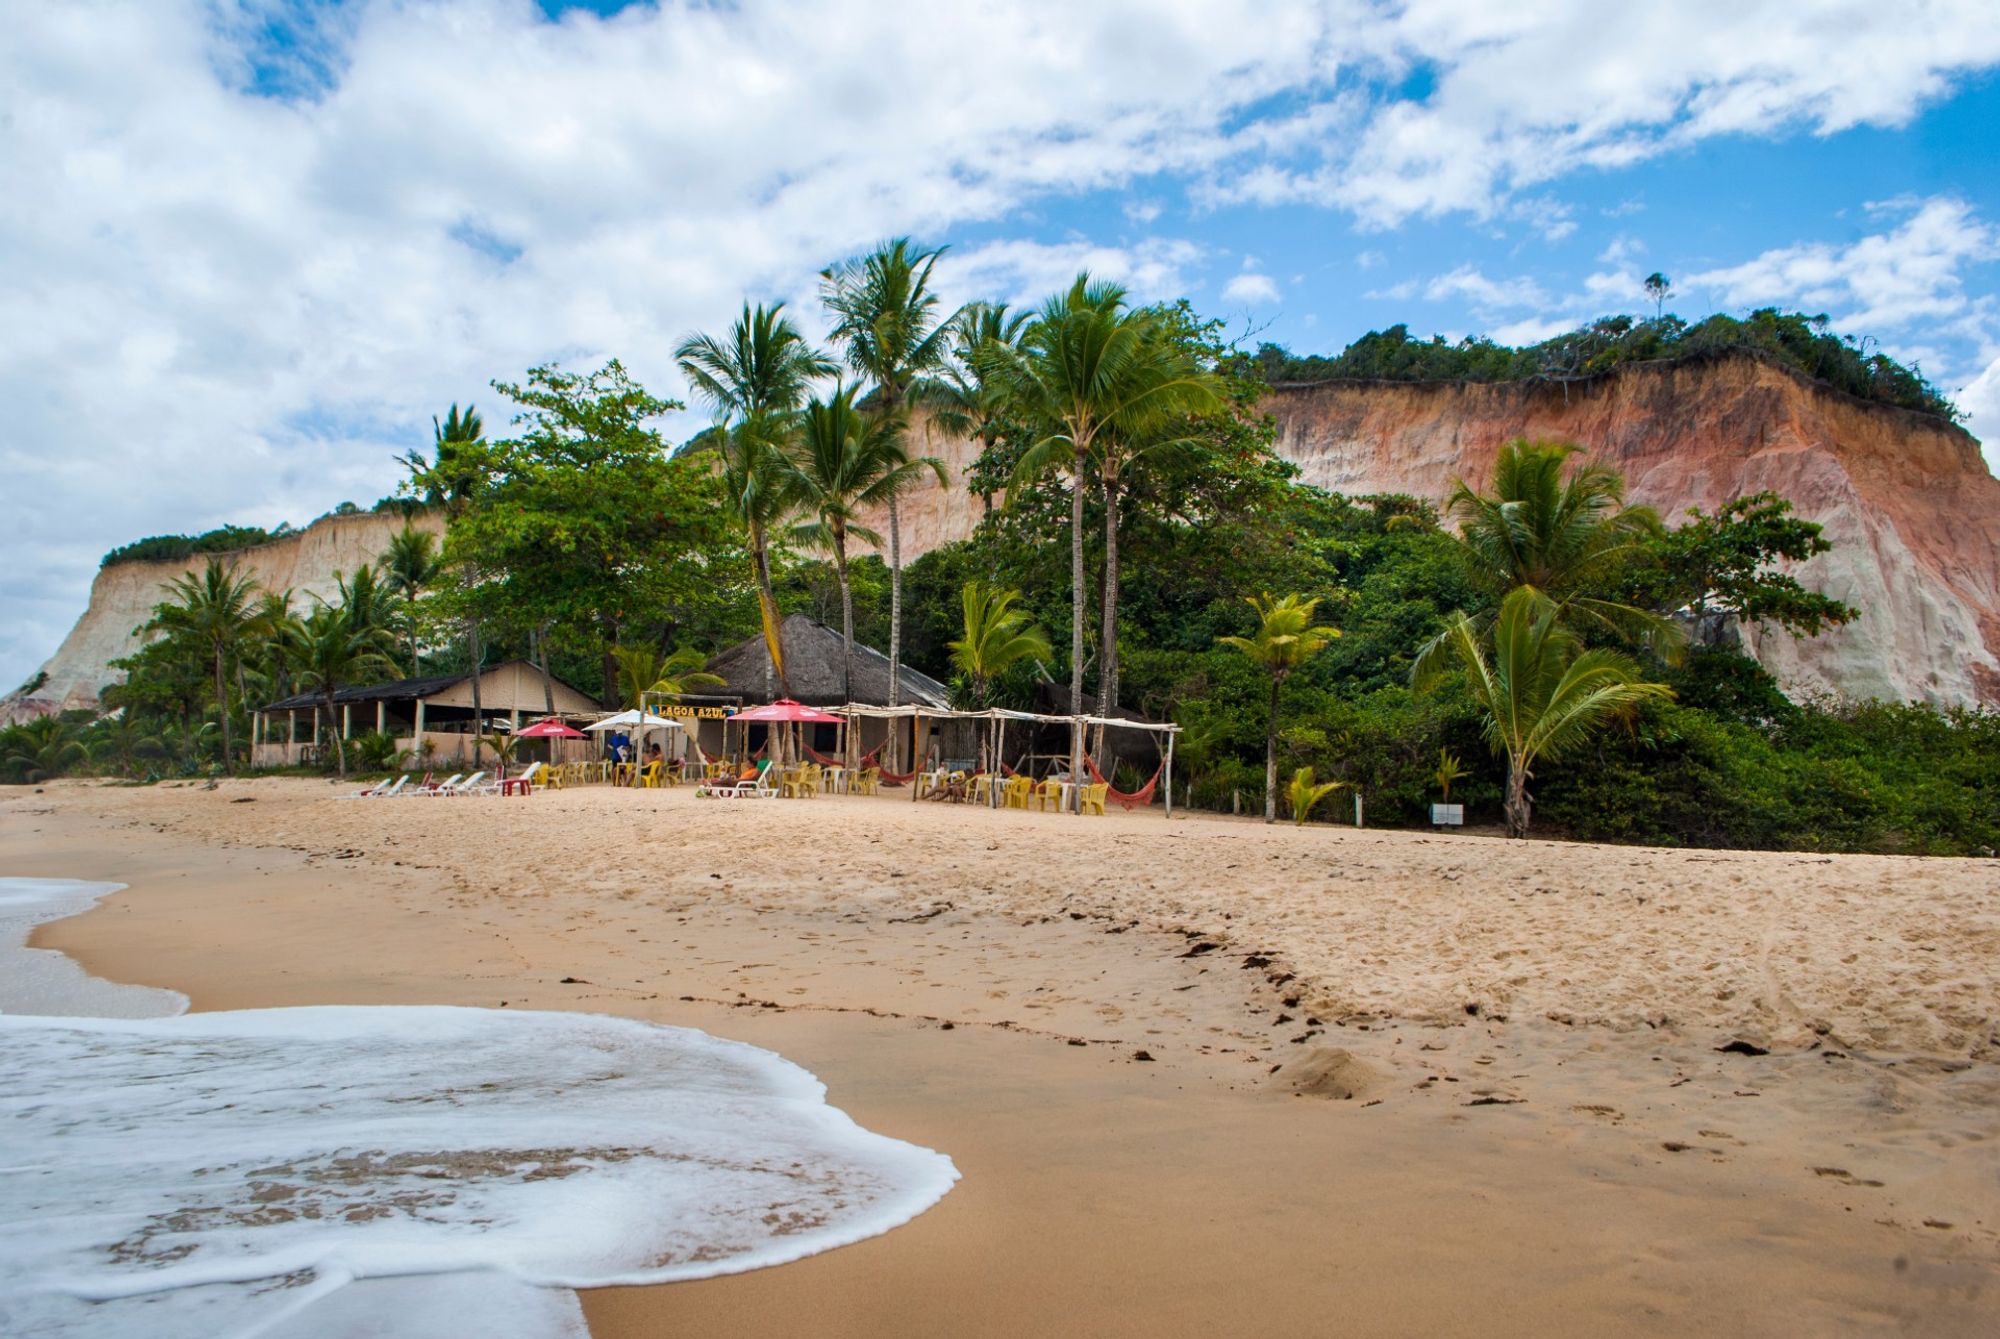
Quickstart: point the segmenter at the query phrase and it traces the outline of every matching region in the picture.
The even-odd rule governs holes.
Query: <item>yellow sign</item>
[[[728,713],[726,708],[719,706],[700,706],[662,705],[654,709],[656,713],[664,717],[684,719],[724,719]]]

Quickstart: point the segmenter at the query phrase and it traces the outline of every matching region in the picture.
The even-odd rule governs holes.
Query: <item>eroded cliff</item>
[[[43,668],[44,682],[33,692],[0,699],[0,723],[69,708],[95,706],[99,690],[119,676],[108,662],[127,656],[141,643],[136,630],[149,620],[167,582],[205,567],[209,554],[171,562],[125,562],[100,569],[92,585],[90,604]],[[349,573],[379,558],[405,522],[399,515],[371,514],[325,517],[297,534],[220,556],[240,562],[242,572],[270,591],[292,590],[296,604],[306,604],[312,596],[330,599],[336,595],[336,574]],[[419,517],[414,524],[441,534],[442,518]]]

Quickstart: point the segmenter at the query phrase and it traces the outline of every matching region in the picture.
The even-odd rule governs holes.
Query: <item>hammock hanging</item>
[[[1164,761],[1156,770],[1152,777],[1136,792],[1126,793],[1110,787],[1108,781],[1099,770],[1093,759],[1086,754],[1084,759],[1086,766],[1096,782],[1107,785],[1107,797],[1129,810],[1152,803],[1158,783],[1164,770]]]

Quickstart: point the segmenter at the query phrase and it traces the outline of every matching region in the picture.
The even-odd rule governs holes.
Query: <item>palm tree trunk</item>
[[[1085,579],[1084,544],[1084,501],[1086,454],[1080,447],[1074,453],[1072,464],[1072,664],[1070,706],[1072,717],[1084,715],[1084,622],[1087,601]],[[1082,736],[1080,730],[1072,729],[1071,779],[1075,783],[1082,769]]]
[[[1510,756],[1505,809],[1505,817],[1510,837],[1522,838],[1527,837],[1531,816],[1531,800],[1526,789],[1529,773],[1521,761]]]
[[[215,648],[214,676],[221,727],[223,765],[225,773],[233,774],[232,732],[228,707],[226,678],[223,647],[219,641]]]
[[[1273,673],[1267,725],[1266,788],[1264,821],[1268,824],[1275,822],[1278,772],[1276,749],[1278,736],[1277,721],[1282,677]]]
[[[1103,482],[1105,506],[1105,558],[1102,599],[1102,632],[1100,646],[1100,716],[1110,717],[1116,713],[1119,688],[1119,669],[1117,639],[1117,612],[1119,589],[1118,520],[1119,485],[1115,479],[1107,475]],[[1100,770],[1109,770],[1110,759],[1104,743],[1108,738],[1108,728],[1100,728],[1098,761]]]
[[[852,685],[852,666],[854,639],[854,625],[853,604],[844,544],[844,534],[837,529],[834,533],[834,553],[837,578],[841,595],[843,626],[843,670],[842,689],[844,701],[853,702]]]
[[[473,744],[473,766],[477,767],[480,763],[483,726],[483,715],[480,686],[481,652],[477,617],[470,617],[467,621],[467,630],[471,668],[471,692],[474,715]]]
[[[900,665],[902,632],[901,621],[902,599],[902,567],[900,559],[900,523],[899,500],[893,493],[888,500],[889,534],[889,563],[891,574],[890,678],[887,706],[894,707],[900,703]],[[892,756],[900,751],[891,745]],[[897,738],[892,731],[892,741]]]
[[[344,780],[345,774],[344,742],[341,737],[334,709],[332,692],[328,691],[323,699],[328,732],[334,740],[337,762],[337,775]]]

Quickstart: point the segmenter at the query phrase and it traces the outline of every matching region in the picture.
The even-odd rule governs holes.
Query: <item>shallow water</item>
[[[160,1017],[69,1018],[22,1011],[60,1006],[179,1013],[184,997],[95,980],[56,953],[16,949],[39,965],[27,982],[0,963],[0,1150],[0,1335],[225,1339],[273,1334],[318,1339],[476,1334],[493,1339],[588,1339],[573,1287],[700,1278],[781,1263],[887,1231],[931,1207],[958,1177],[947,1156],[866,1131],[826,1102],[823,1084],[779,1055],[696,1031],[593,1015],[406,1007],[289,1009]],[[17,943],[33,925],[84,909],[118,885],[6,880],[0,930]]]
[[[169,990],[115,983],[90,975],[60,951],[26,948],[28,936],[36,926],[85,912],[103,897],[122,890],[126,885],[72,880],[0,877],[0,1014],[133,1018],[166,1017],[186,1011],[187,997]]]

